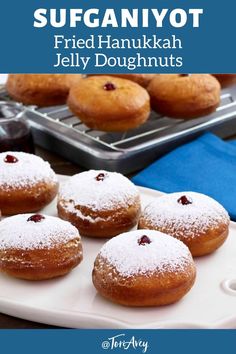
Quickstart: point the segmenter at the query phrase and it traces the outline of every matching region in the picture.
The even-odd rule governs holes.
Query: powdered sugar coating
[[[70,211],[74,211],[76,214],[77,210],[73,207],[77,205],[87,207],[94,211],[114,210],[114,208],[127,207],[133,204],[139,197],[139,192],[136,186],[124,176],[118,173],[101,170],[91,170],[89,171],[83,172],[72,177],[60,187],[59,196],[59,200],[61,199],[66,202],[65,207]],[[96,177],[101,174],[104,174],[104,180],[97,180]],[[79,210],[78,213],[82,214]]]
[[[5,189],[12,188],[24,188],[28,186],[32,186],[36,183],[41,182],[52,182],[57,183],[57,176],[51,168],[48,162],[45,161],[41,158],[35,155],[22,152],[15,152],[7,151],[9,152],[0,153],[0,186]],[[19,160],[15,163],[6,163],[4,160],[7,155],[15,156]]]
[[[197,236],[197,235],[206,233],[210,229],[216,228],[221,224],[228,225],[230,220],[227,211],[215,200],[205,195],[194,192],[179,192],[177,193],[171,193],[158,198],[144,209],[140,221],[141,227],[143,227],[143,222],[154,228],[164,229],[167,230],[170,235],[178,236],[182,238],[192,238]],[[183,205],[177,201],[183,196],[186,196],[191,202],[191,204]]]
[[[34,214],[21,214],[15,216],[9,217],[0,222],[0,250],[3,250],[13,248],[25,250],[28,249],[35,249],[52,248],[56,244],[66,243],[76,238],[80,240],[80,237],[77,229],[68,222],[52,216],[46,216],[41,222],[27,221],[29,217]]]
[[[180,241],[157,231],[143,230],[139,230],[131,232],[125,233],[111,239],[103,246],[99,254],[100,259],[105,259],[110,265],[116,269],[119,274],[125,277],[128,277],[140,274],[149,276],[155,272],[172,272],[185,271],[187,267],[193,262],[192,257],[187,247]],[[151,242],[150,244],[143,245],[139,245],[139,240],[144,235],[148,236]]]

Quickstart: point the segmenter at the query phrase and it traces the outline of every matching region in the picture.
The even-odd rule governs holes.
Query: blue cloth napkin
[[[155,189],[168,193],[182,191],[193,191],[203,193],[215,199],[224,206],[229,213],[232,220],[236,220],[236,142],[226,142],[211,133],[206,133],[195,140],[180,147],[171,152],[152,164],[134,177],[133,182],[138,185]]]

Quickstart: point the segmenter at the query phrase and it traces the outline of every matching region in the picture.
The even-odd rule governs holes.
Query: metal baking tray
[[[220,106],[214,114],[198,119],[188,120],[174,119],[158,115],[152,112],[147,122],[139,128],[123,133],[109,133],[92,130],[87,127],[76,117],[71,112],[66,105],[46,108],[40,108],[27,106],[25,113],[31,125],[36,144],[47,149],[57,153],[71,161],[87,168],[102,169],[121,172],[127,174],[138,170],[146,166],[159,157],[185,142],[189,141],[200,134],[205,131],[211,131],[224,138],[231,136],[236,133],[236,86],[222,91]],[[3,89],[0,93],[0,99],[8,99]]]

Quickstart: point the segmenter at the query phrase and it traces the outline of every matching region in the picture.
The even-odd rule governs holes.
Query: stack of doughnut
[[[127,74],[93,75],[87,77],[77,74],[72,75],[68,74],[15,74],[9,75],[6,87],[10,96],[14,99],[28,105],[45,106],[67,104],[74,115],[80,119],[88,128],[109,132],[122,132],[137,128],[146,122],[150,115],[151,108],[158,113],[171,118],[184,119],[192,119],[208,115],[214,112],[220,104],[220,89],[236,82],[236,74],[230,74]]]

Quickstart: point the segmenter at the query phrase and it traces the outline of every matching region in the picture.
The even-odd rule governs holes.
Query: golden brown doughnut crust
[[[220,83],[222,88],[224,88],[232,85],[236,83],[236,74],[213,74],[213,76],[217,78],[217,79]]]
[[[1,186],[0,191],[0,208],[3,215],[10,215],[19,214],[38,211],[50,203],[54,199],[57,194],[58,190],[58,182],[36,182],[33,186],[29,186],[22,188],[17,187],[17,188],[7,186],[5,189],[4,186]]]
[[[150,111],[150,101],[149,96],[146,90],[137,84],[128,80],[109,76],[91,76],[81,81],[80,85],[72,87],[69,94],[68,101],[69,107],[74,114],[80,118],[82,122],[90,128],[105,131],[125,131],[137,127],[142,124],[148,119]],[[107,83],[111,83],[115,85],[116,89],[112,90],[105,90],[103,86]]]
[[[58,215],[61,219],[69,221],[73,225],[79,230],[80,234],[84,236],[97,237],[112,237],[129,230],[136,226],[141,212],[141,206],[139,197],[138,196],[133,204],[125,208],[121,207],[117,207],[116,209],[95,211],[90,208],[84,206],[76,205],[76,209],[83,215],[89,216],[94,220],[90,222],[88,219],[84,219],[74,212],[70,211],[65,207],[66,201],[59,198],[57,206],[58,210]]]
[[[113,76],[122,78],[135,82],[145,88],[147,87],[150,82],[157,74],[109,74],[109,76]],[[93,76],[95,75],[90,75]]]
[[[175,118],[189,119],[207,115],[215,111],[220,102],[220,86],[218,81],[210,75],[206,74],[193,74],[189,75],[167,74],[160,75],[157,75],[151,82],[147,88],[151,98],[151,105],[154,110],[164,115]]]
[[[7,82],[6,87],[9,94],[13,99],[27,105],[45,106],[49,106],[65,104],[71,84],[71,82],[75,82],[79,77],[73,75],[59,74],[9,74]]]
[[[83,76],[80,74],[66,74],[66,82],[69,89],[74,85],[79,85],[81,80],[82,78],[83,80]]]
[[[0,270],[9,275],[18,278],[28,280],[43,280],[53,278],[67,274],[82,261],[82,246],[79,238],[71,240],[64,244],[61,243],[56,245],[52,248],[37,249],[31,250],[33,249],[24,250],[11,248],[13,249],[0,250]]]
[[[211,253],[218,249],[225,241],[227,237],[229,232],[229,228],[228,224],[223,223],[219,223],[217,227],[209,228],[207,232],[201,232],[201,229],[195,237],[189,237],[185,234],[183,238],[184,230],[176,229],[173,233],[173,229],[169,229],[168,227],[158,227],[156,224],[155,226],[146,220],[142,216],[139,221],[138,228],[143,229],[154,230],[159,231],[174,237],[178,239],[187,245],[193,257],[197,257],[206,255]]]
[[[94,286],[101,295],[110,300],[121,305],[138,307],[159,306],[171,304],[179,300],[190,290],[194,283],[196,276],[196,271],[194,263],[187,265],[185,270],[180,270],[175,273],[168,271],[164,273],[156,272],[149,276],[141,275],[136,275],[132,277],[126,278],[120,275],[115,268],[110,265],[104,258],[99,255],[98,256],[95,262],[92,277]]]

